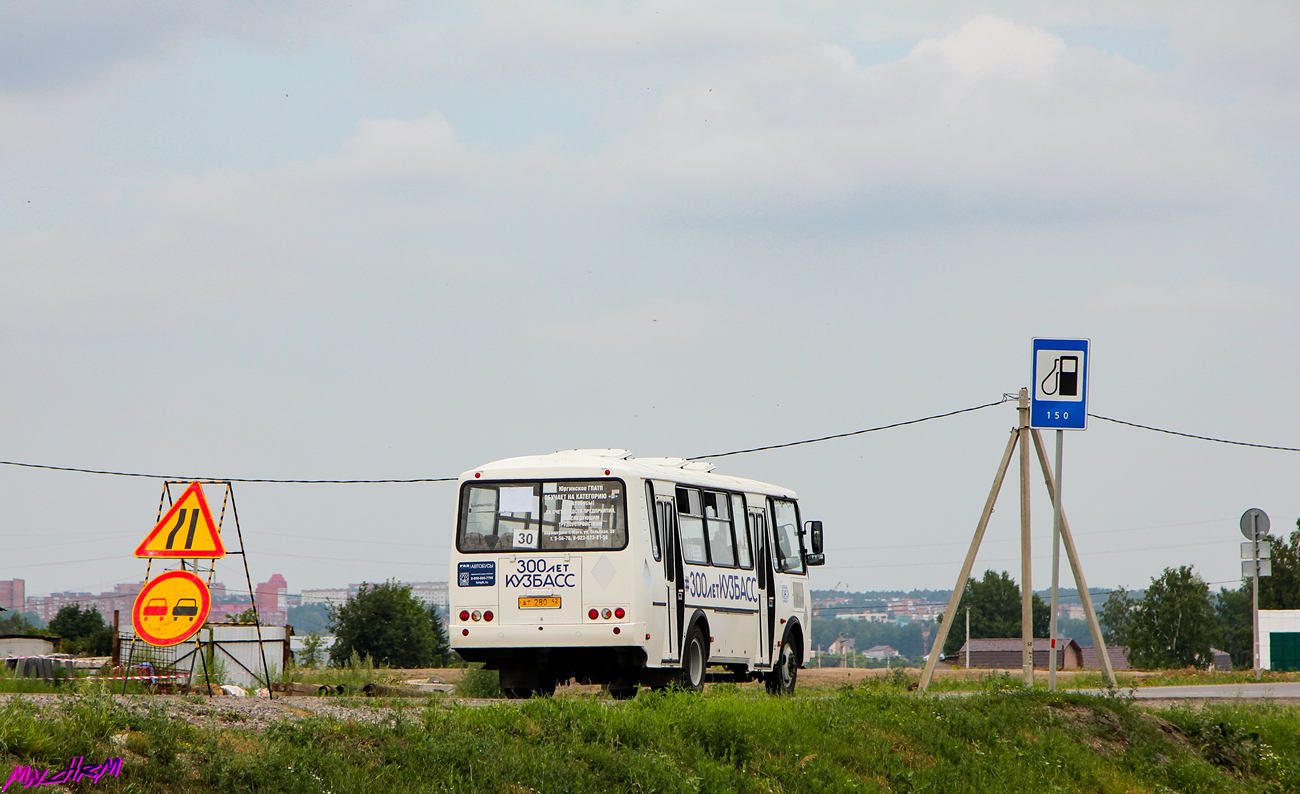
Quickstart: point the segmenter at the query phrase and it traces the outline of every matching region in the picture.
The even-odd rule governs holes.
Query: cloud
[[[600,156],[601,166],[622,174],[647,195],[660,190],[665,211],[774,217],[839,212],[865,221],[902,205],[915,215],[945,221],[954,215],[1032,218],[1143,216],[1191,212],[1254,199],[1262,187],[1249,158],[1216,130],[1214,106],[1185,99],[1163,80],[1116,56],[1068,45],[1054,35],[987,15],[970,21],[946,36],[919,42],[908,56],[893,63],[863,67],[844,49],[824,42],[768,58],[741,61],[719,80],[670,94],[645,122],[612,141]]]

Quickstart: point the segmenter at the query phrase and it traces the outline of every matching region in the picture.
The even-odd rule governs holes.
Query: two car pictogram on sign
[[[203,626],[210,609],[210,596],[206,583],[191,571],[169,571],[150,580],[137,597],[133,612],[133,622],[136,633],[147,642],[156,646],[175,645],[188,639]]]

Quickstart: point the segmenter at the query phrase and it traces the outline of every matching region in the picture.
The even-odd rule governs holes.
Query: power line
[[[401,484],[457,481],[458,477],[385,479],[300,479],[197,477],[80,468],[12,461],[0,461],[0,465],[68,472],[191,482],[197,481],[210,482],[292,484],[383,484],[388,483]]]
[[[754,452],[785,448],[836,439],[850,437],[868,433],[910,425],[979,410],[1005,403],[1011,398],[1004,396],[1001,400],[985,404],[953,411],[861,430],[831,435],[799,441],[763,446],[707,455],[689,457],[687,460],[697,460],[717,458]]]
[[[1300,452],[1300,448],[1294,448],[1245,442],[1224,439],[1186,433],[1144,425],[1090,413],[1090,417],[1114,423],[1166,434],[1218,443],[1274,450]]]
[[[160,480],[276,484],[403,484],[455,482],[459,477],[433,477],[366,479],[249,478],[227,477],[199,477],[74,467],[16,461],[0,460],[0,465],[54,471],[140,478]],[[785,448],[856,436],[925,422],[989,408],[1008,402],[1012,397],[1004,396],[1001,400],[952,411],[864,429],[789,442],[688,457],[687,460],[704,460]],[[1145,430],[1210,442],[1274,450],[1300,452],[1300,448],[1251,443],[1198,435],[1145,425],[1095,414],[1088,414],[1093,418]]]

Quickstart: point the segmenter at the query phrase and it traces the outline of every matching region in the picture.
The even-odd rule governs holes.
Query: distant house
[[[1230,654],[1223,650],[1212,647],[1210,648],[1212,659],[1210,669],[1214,671],[1231,671],[1233,667]]]
[[[1125,646],[1113,646],[1107,646],[1107,651],[1113,671],[1128,670],[1131,666],[1128,660],[1129,648]],[[1087,646],[1082,648],[1083,670],[1101,670],[1096,646]]]
[[[841,636],[827,647],[827,653],[833,655],[856,652],[856,639],[851,637],[845,637]]]
[[[890,646],[886,645],[875,645],[863,652],[863,656],[869,659],[880,661],[899,657],[901,655],[897,650]]]
[[[968,653],[970,668],[1019,669],[1022,665],[1022,640],[1017,638],[970,639],[968,648],[964,643],[953,663],[960,668],[966,666]],[[1057,640],[1057,651],[1058,669],[1073,670],[1083,667],[1082,649],[1074,640],[1065,638]],[[1048,669],[1051,652],[1050,640],[1046,638],[1034,638],[1033,643],[1033,667],[1043,669]]]

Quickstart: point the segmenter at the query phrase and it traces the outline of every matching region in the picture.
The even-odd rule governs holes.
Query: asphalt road
[[[1230,684],[1216,684],[1181,686],[1138,687],[1132,690],[1135,697],[1141,700],[1225,699],[1253,699],[1300,700],[1300,682],[1278,682],[1274,683]],[[1078,690],[1078,691],[1097,695],[1106,694],[1106,690],[1093,690]]]

